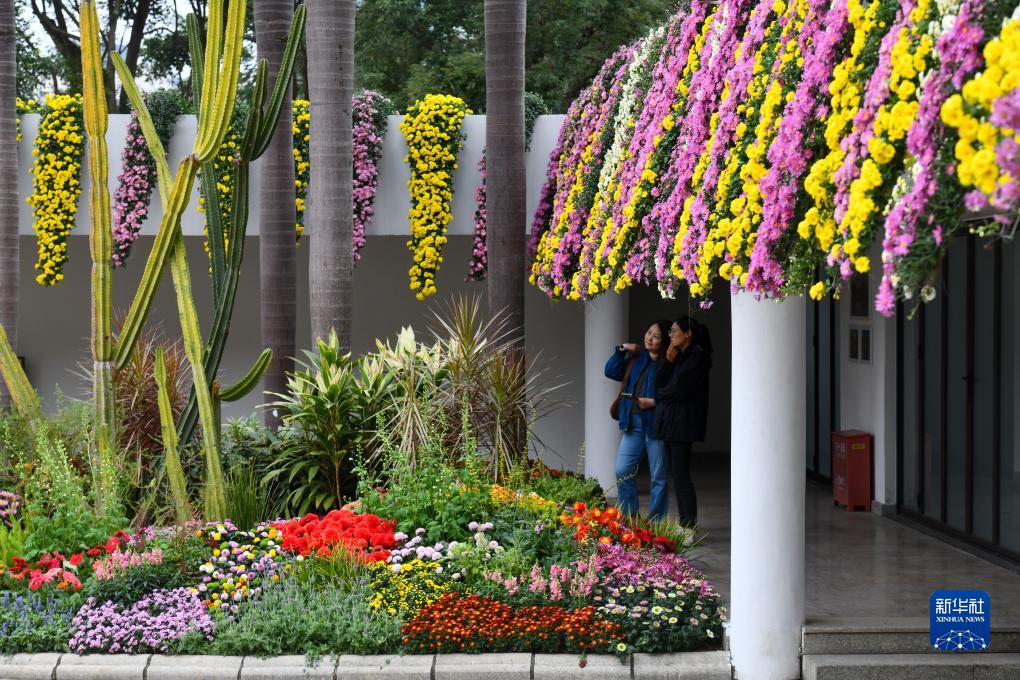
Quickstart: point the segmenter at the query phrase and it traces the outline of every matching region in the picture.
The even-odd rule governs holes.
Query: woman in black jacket
[[[673,475],[681,522],[692,526],[697,523],[697,497],[690,473],[691,446],[693,442],[703,441],[706,433],[709,380],[712,348],[709,334],[705,326],[688,315],[675,320],[670,329],[670,344],[666,352],[665,361],[660,362],[656,374],[656,403],[653,426],[654,436],[666,442]]]

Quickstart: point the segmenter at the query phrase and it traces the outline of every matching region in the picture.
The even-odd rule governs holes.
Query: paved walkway
[[[806,550],[806,615],[808,620],[835,617],[928,617],[929,597],[934,590],[948,588],[987,590],[990,594],[994,616],[1020,618],[1020,575],[975,556],[893,520],[872,513],[852,512],[832,506],[831,489],[811,481],[807,483]],[[727,599],[730,582],[730,528],[729,460],[727,455],[705,454],[695,457],[692,472],[699,498],[699,522],[706,537],[693,556]],[[643,489],[642,501],[647,504],[647,480],[639,478],[639,489]],[[676,513],[676,500],[671,497],[671,512]]]

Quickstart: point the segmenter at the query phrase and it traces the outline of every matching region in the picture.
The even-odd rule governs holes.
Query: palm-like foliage
[[[355,453],[364,450],[372,438],[378,395],[363,391],[359,382],[358,362],[352,361],[351,354],[340,351],[339,340],[334,330],[327,339],[317,341],[317,352],[305,352],[306,361],[297,361],[301,369],[289,375],[286,394],[277,394],[280,400],[271,404],[284,424],[294,429],[294,436],[289,438],[281,456],[267,476],[268,480],[281,482],[292,488],[287,499],[288,508],[299,514],[314,510],[326,510],[339,505],[354,489],[350,471]],[[381,387],[378,377],[369,384]]]

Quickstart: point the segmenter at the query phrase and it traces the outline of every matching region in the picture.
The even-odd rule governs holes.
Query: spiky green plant
[[[228,336],[244,254],[248,220],[250,163],[263,155],[277,126],[284,101],[293,78],[295,58],[305,26],[305,8],[301,4],[294,12],[287,44],[270,97],[267,102],[267,62],[263,59],[259,64],[248,117],[238,156],[232,171],[235,184],[231,197],[230,224],[224,225],[215,183],[216,176],[211,159],[203,165],[201,175],[207,222],[213,293],[214,317],[206,344],[205,371],[211,383],[218,371]],[[241,382],[223,390],[220,397],[225,401],[241,398],[257,385],[269,364],[270,355],[263,354]],[[197,393],[193,390],[178,425],[179,438],[183,441],[191,440],[199,414]],[[201,40],[197,22],[190,20],[187,25],[192,64],[200,64]],[[201,66],[193,71],[195,108],[201,110],[205,95],[205,73]]]

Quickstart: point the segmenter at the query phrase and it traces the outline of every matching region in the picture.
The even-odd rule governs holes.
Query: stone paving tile
[[[242,665],[243,657],[239,656],[165,655],[153,655],[146,673],[146,680],[236,680]]]
[[[317,660],[315,664],[309,664],[305,656],[286,656],[263,659],[252,657],[245,657],[240,674],[240,680],[263,678],[278,680],[297,680],[301,679],[312,680],[333,680],[336,664],[336,657],[330,657]]]
[[[717,652],[693,652],[680,655],[668,654],[634,654],[634,668],[633,677],[637,680],[729,680],[732,674],[728,652],[721,651]]]
[[[0,680],[51,680],[53,671],[62,655],[54,653],[44,654],[18,654],[8,657],[0,656]]]
[[[482,676],[488,680],[530,680],[531,675],[532,655],[526,654],[500,653],[502,654],[456,654],[438,655],[436,659],[434,680],[468,680]]]
[[[534,662],[534,680],[558,680],[562,678],[583,678],[587,680],[622,680],[631,678],[631,663],[627,662],[621,662],[617,657],[609,655],[588,656],[584,667],[580,667],[580,657],[576,654],[536,654]]]
[[[430,680],[432,672],[434,657],[430,655],[411,655],[405,656],[387,655],[365,656],[342,655],[338,657],[337,672],[337,677],[346,680],[371,680],[395,678],[426,680]]]
[[[150,655],[87,655],[63,654],[56,668],[55,680],[141,680]]]

